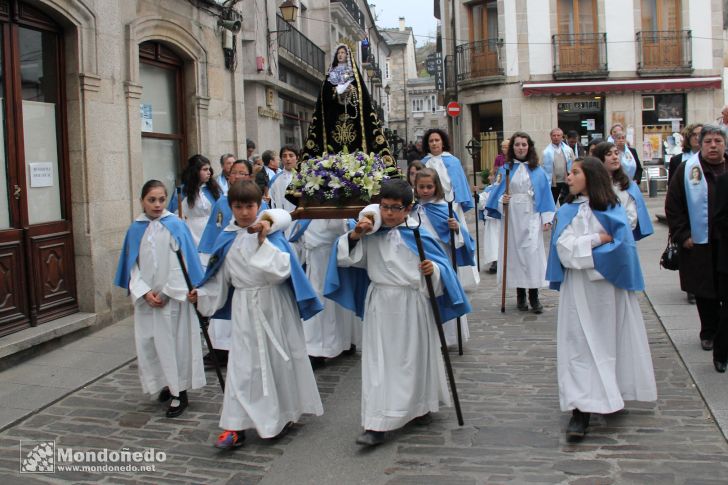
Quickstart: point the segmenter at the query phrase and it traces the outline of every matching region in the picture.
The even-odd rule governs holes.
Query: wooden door
[[[641,4],[642,28],[641,34],[642,68],[651,68],[662,69],[680,66],[682,61],[682,38],[679,33],[681,27],[680,16],[680,0],[642,0]]]
[[[52,20],[41,12],[20,2],[1,0],[0,5],[0,25],[2,52],[0,63],[2,71],[2,139],[4,182],[0,188],[0,198],[8,204],[0,207],[0,336],[29,326],[33,326],[77,311],[74,251],[71,221],[70,190],[65,123],[62,45],[61,31]]]
[[[559,0],[557,9],[559,40],[558,48],[559,56],[559,70],[566,72],[572,71],[581,72],[599,69],[599,46],[597,33],[598,29],[596,10],[596,0]]]
[[[498,73],[498,37],[497,4],[496,0],[491,0],[471,5],[469,11],[469,34],[471,46],[470,54],[471,72],[472,77],[490,76]]]

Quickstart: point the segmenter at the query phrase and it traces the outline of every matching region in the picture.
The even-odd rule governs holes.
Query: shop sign
[[[558,102],[558,112],[588,112],[601,111],[601,100],[586,100],[582,101],[578,101]]]

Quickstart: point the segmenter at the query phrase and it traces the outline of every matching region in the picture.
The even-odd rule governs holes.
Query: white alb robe
[[[620,204],[625,210],[630,228],[633,230],[637,227],[638,222],[638,218],[636,202],[627,190],[622,190],[618,184],[614,184],[613,187],[614,191],[618,197]]]
[[[296,422],[304,412],[321,416],[323,408],[306,350],[300,317],[292,289],[287,281],[290,275],[290,255],[279,250],[267,240],[259,247],[256,234],[248,234],[246,228],[239,227],[233,222],[224,231],[236,231],[236,236],[221,268],[216,275],[198,290],[198,309],[205,315],[211,315],[225,304],[230,285],[235,289],[232,301],[232,345],[229,355],[220,427],[227,430],[240,430],[255,428],[261,438],[275,437],[288,422]],[[275,223],[270,231],[278,230]]]
[[[576,216],[560,236],[557,242],[558,255],[564,268],[564,279],[561,285],[557,327],[557,362],[560,406],[562,411],[577,409],[586,412],[606,414],[623,409],[625,400],[654,401],[657,397],[655,380],[648,341],[636,292],[617,288],[605,279],[594,268],[592,249],[600,244],[599,235],[604,229],[592,212],[585,198],[582,203]]]
[[[183,197],[182,205],[183,219],[188,226],[192,235],[195,246],[198,246],[203,233],[212,211],[212,205],[205,195],[201,187],[195,201],[194,207],[189,206],[187,197]],[[208,258],[204,258],[203,264],[206,264]],[[177,210],[174,212],[179,215]]]
[[[193,306],[187,299],[188,290],[176,254],[177,244],[169,231],[157,219],[150,222],[142,238],[137,262],[132,268],[129,286],[130,294],[134,309],[135,341],[139,374],[143,391],[152,394],[158,392],[167,385],[172,395],[178,396],[180,391],[200,388],[206,384],[202,356],[199,323]],[[162,308],[152,308],[143,297],[149,291],[160,292],[166,303]],[[143,214],[136,220],[148,220]]]
[[[511,197],[509,205],[507,279],[506,284],[508,288],[539,288],[547,286],[545,279],[546,265],[546,258],[542,226],[553,221],[554,212],[548,212],[540,213],[535,211],[534,191],[526,163],[518,163],[512,172],[509,187]],[[502,285],[503,255],[503,245],[499,248],[498,269],[498,282]],[[503,241],[505,225],[502,218],[500,240]],[[503,214],[503,207],[501,198],[499,210]]]
[[[269,195],[271,199],[272,208],[282,209],[289,213],[295,210],[296,206],[285,198],[286,190],[292,179],[292,172],[285,170],[283,170],[272,183],[269,188]],[[285,234],[287,239],[291,236],[294,226],[292,225],[286,229]],[[295,244],[293,245],[297,252],[297,256],[301,257],[302,255],[300,244]]]
[[[484,264],[488,264],[498,260],[501,234],[501,224],[500,219],[493,218],[487,215],[487,212],[484,216],[482,245],[483,247],[483,260]],[[488,194],[482,192],[479,197],[478,209],[484,211],[487,200]]]
[[[361,346],[361,320],[352,312],[344,308],[332,300],[323,297],[323,292],[327,269],[333,243],[347,230],[346,221],[342,219],[313,219],[302,238],[302,245],[306,267],[306,274],[320,299],[324,304],[324,310],[303,323],[303,327],[308,355],[312,356],[332,358],[349,349],[352,344]]]
[[[419,269],[419,258],[405,244],[397,230],[393,229],[385,235],[364,236],[350,252],[346,234],[338,239],[338,265],[366,268],[371,282],[367,292],[362,341],[362,424],[366,430],[385,431],[400,428],[414,418],[429,412],[438,412],[440,404],[449,405],[450,401],[437,331],[429,302],[425,280]],[[438,269],[436,265],[431,279],[438,295],[442,290]]]
[[[438,234],[429,218],[425,209],[421,206],[417,206],[418,215],[422,218],[422,227],[437,239],[440,245],[443,249],[449,260],[451,259],[451,249],[449,244],[445,244],[439,237]],[[448,346],[458,345],[457,330],[457,318],[443,323],[443,328]],[[463,343],[468,341],[470,336],[467,316],[464,315],[460,318],[461,322],[461,330]],[[464,243],[462,232],[458,231],[455,235],[454,239],[456,249],[462,247]],[[463,278],[460,270],[465,269],[458,267],[458,275],[462,285],[465,286],[462,282]],[[447,205],[443,200],[436,203]]]

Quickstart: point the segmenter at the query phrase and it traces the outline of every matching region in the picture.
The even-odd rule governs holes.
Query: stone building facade
[[[381,33],[390,49],[390,54],[386,61],[384,73],[385,81],[388,87],[387,104],[389,108],[388,113],[388,125],[391,130],[396,130],[398,136],[405,140],[404,147],[409,140],[408,136],[411,114],[411,101],[408,97],[407,86],[409,81],[417,78],[417,72],[415,56],[415,42],[412,29],[405,26],[405,19],[400,17],[400,24],[398,28],[389,28],[381,29]]]

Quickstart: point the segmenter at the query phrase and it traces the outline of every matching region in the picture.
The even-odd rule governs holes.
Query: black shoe
[[[311,365],[312,369],[315,370],[324,367],[326,359],[325,357],[315,356],[309,356],[309,358]]]
[[[540,302],[539,299],[538,289],[528,289],[529,302],[533,313],[537,314],[541,314],[543,311],[543,306]]]
[[[279,433],[270,439],[275,440],[279,439],[285,436],[291,429],[294,423],[290,421],[288,422],[287,422]]]
[[[214,349],[213,352],[215,352],[215,356],[219,365],[221,368],[226,367],[228,358],[228,351],[224,350]],[[215,365],[212,357],[211,352],[203,356],[203,364],[206,369],[214,369]]]
[[[720,373],[724,373],[726,372],[727,364],[726,362],[722,362],[714,359],[713,363],[716,371]]]
[[[168,387],[164,387],[160,392],[158,396],[158,400],[161,404],[167,401],[172,397]]]
[[[528,306],[526,302],[526,290],[523,288],[517,288],[517,309],[520,311],[528,311]]]
[[[572,412],[572,416],[567,427],[566,434],[567,441],[572,442],[577,442],[584,438],[590,419],[590,413],[585,413],[575,408]]]
[[[166,417],[171,418],[177,417],[181,415],[188,406],[188,400],[186,391],[181,391],[179,397],[175,396],[172,396],[172,400],[168,409],[166,413]]]
[[[356,353],[357,348],[355,344],[351,344],[350,348],[349,349],[342,352],[342,355],[355,355]]]
[[[497,272],[497,262],[492,262],[487,272],[490,274],[496,274]]]
[[[426,426],[432,423],[433,419],[432,415],[429,411],[423,415],[417,417],[412,420],[412,423],[419,426]]]
[[[375,446],[381,444],[385,441],[385,432],[377,431],[365,430],[356,440],[357,444],[368,446]]]
[[[701,345],[702,349],[706,351],[710,351],[713,350],[713,339],[701,339]]]
[[[687,293],[687,302],[690,304],[694,304],[696,303],[695,299],[695,295],[691,293]]]

